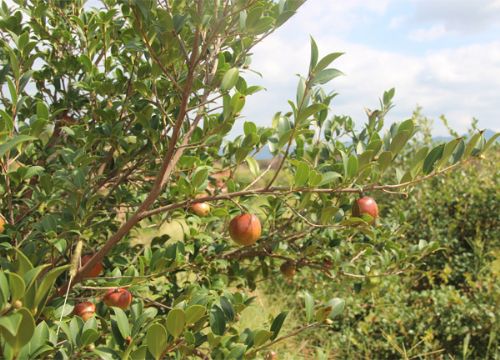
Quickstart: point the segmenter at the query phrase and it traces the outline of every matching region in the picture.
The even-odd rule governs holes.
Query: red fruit
[[[95,313],[96,308],[94,304],[91,302],[83,302],[76,305],[75,306],[73,312],[75,315],[79,316],[85,321],[86,321],[92,317]]]
[[[127,290],[122,288],[114,288],[116,289],[111,289],[104,295],[103,300],[106,305],[110,307],[118,307],[122,309],[127,309],[130,305],[132,301],[132,297],[131,293]]]
[[[207,216],[209,214],[210,210],[210,205],[206,203],[202,202],[203,203],[196,203],[192,205],[191,206],[190,208],[192,212],[201,217]]]
[[[373,198],[366,196],[364,196],[355,201],[352,207],[352,215],[356,217],[360,217],[364,214],[370,215],[373,219],[370,223],[374,223],[376,218],[378,218],[378,208],[377,204]]]
[[[99,276],[102,272],[104,268],[102,263],[98,263],[93,267],[89,270],[85,276],[86,278],[90,278]],[[81,263],[82,267],[88,262],[89,262],[93,255],[84,255],[81,259]]]
[[[234,241],[240,245],[247,246],[252,245],[260,238],[261,234],[261,224],[259,219],[255,215],[246,213],[237,216],[232,219],[229,225],[229,232],[231,237]]]

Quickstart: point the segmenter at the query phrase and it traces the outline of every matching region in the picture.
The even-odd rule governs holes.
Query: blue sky
[[[287,100],[294,98],[297,79],[295,74],[306,72],[309,59],[309,35],[313,36],[319,45],[321,55],[338,50],[347,53],[334,64],[347,75],[334,80],[328,87],[340,93],[333,103],[333,113],[350,115],[359,123],[365,122],[364,107],[375,108],[383,91],[392,87],[396,88],[395,106],[389,117],[389,121],[399,121],[408,118],[417,105],[422,105],[424,115],[435,119],[434,131],[437,136],[447,133],[437,117],[442,114],[446,115],[452,127],[461,132],[465,132],[474,116],[478,118],[480,127],[500,131],[500,0],[313,0],[309,0],[288,23],[255,48],[252,68],[262,73],[263,78],[247,74],[248,82],[265,86],[267,90],[249,98],[242,116],[261,125],[270,124],[272,116],[276,111],[287,110]],[[245,118],[238,122],[234,134],[239,133]]]

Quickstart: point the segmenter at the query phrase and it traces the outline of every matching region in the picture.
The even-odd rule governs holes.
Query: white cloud
[[[479,118],[481,126],[498,130],[498,95],[500,91],[500,42],[494,42],[464,46],[456,48],[434,50],[424,54],[406,55],[393,51],[388,51],[346,41],[337,36],[324,32],[315,36],[322,55],[334,51],[343,51],[347,53],[333,65],[346,73],[346,77],[336,78],[331,86],[341,94],[334,100],[333,109],[334,113],[351,115],[360,124],[365,122],[364,106],[375,108],[383,91],[396,86],[395,108],[389,116],[389,121],[399,121],[409,117],[417,104],[423,106],[424,114],[437,119],[442,113],[448,116],[451,126],[460,132],[465,132],[473,116]],[[309,48],[308,39],[293,40],[288,37],[286,32],[280,32],[256,49],[253,67],[263,73],[264,79],[255,81],[267,87],[268,91],[255,95],[248,99],[245,114],[250,120],[268,126],[275,111],[288,111],[287,99],[294,99],[297,80],[293,74],[306,72],[309,59]],[[444,127],[436,120],[436,134],[446,134]]]
[[[415,7],[415,20],[422,23],[442,23],[447,30],[456,31],[462,33],[467,33],[478,32],[493,27],[498,27],[500,20],[500,0],[412,0]]]
[[[423,42],[428,41],[432,41],[440,38],[446,35],[447,33],[446,27],[442,24],[437,24],[439,25],[434,25],[428,28],[423,28],[412,31],[409,35],[409,38],[415,41]]]
[[[407,16],[406,16],[400,15],[402,16],[397,16],[393,17],[390,19],[388,27],[393,30],[398,29],[407,21]]]

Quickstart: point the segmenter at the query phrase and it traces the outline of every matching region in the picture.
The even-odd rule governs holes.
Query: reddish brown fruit
[[[283,275],[285,277],[290,279],[294,277],[296,273],[296,266],[294,262],[290,261],[286,261],[280,266],[280,270]]]
[[[377,204],[373,198],[366,196],[358,199],[353,203],[352,209],[352,215],[356,217],[360,217],[365,214],[370,215],[373,219],[371,223],[374,223],[376,218],[378,218],[379,213]]]
[[[190,208],[192,212],[201,217],[203,217],[207,216],[210,212],[210,205],[207,203],[201,202],[203,203],[197,203],[193,204]]]
[[[110,307],[118,307],[122,309],[127,309],[130,305],[132,301],[132,297],[131,293],[127,290],[122,288],[114,288],[116,289],[111,289],[107,292],[103,298],[105,304]]]
[[[259,219],[255,215],[246,213],[237,216],[232,219],[229,225],[229,232],[231,237],[234,241],[240,245],[247,246],[253,245],[261,236],[261,224]]]
[[[94,304],[91,302],[83,302],[76,305],[75,306],[73,312],[75,315],[79,316],[85,321],[86,321],[92,317],[95,313],[96,308]]]
[[[102,264],[103,263],[99,263],[93,266],[85,276],[86,278],[90,278],[99,276],[102,272],[104,268]],[[84,255],[81,259],[81,263],[82,267],[88,262],[89,262],[93,255]]]

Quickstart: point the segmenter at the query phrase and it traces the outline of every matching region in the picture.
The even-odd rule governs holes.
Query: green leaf
[[[3,323],[0,323],[0,332],[5,341],[13,348],[15,353],[16,353],[26,344],[30,341],[34,333],[35,329],[35,323],[34,319],[29,310],[25,308],[21,308],[16,311],[17,312],[8,316],[9,318],[15,314],[16,319],[11,329],[17,328],[14,335],[10,331],[6,331]],[[2,321],[7,317],[1,317],[0,321]],[[20,315],[20,321],[18,320]]]
[[[339,52],[334,52],[336,53],[331,53],[322,58],[318,63],[314,69],[315,74],[316,73],[320,72],[327,67],[335,60],[339,57],[343,55],[345,53]]]
[[[310,72],[316,66],[318,58],[318,49],[317,45],[315,41],[312,37],[310,37],[311,43],[311,49],[310,64],[310,68],[309,66]]]
[[[209,317],[209,321],[212,332],[216,335],[223,335],[225,331],[226,326],[226,322],[223,311],[222,310],[219,306],[215,305],[213,305],[210,311]]]
[[[464,151],[463,157],[466,158],[471,154],[476,145],[480,139],[482,135],[482,133],[480,132],[473,135],[467,144]]]
[[[326,69],[322,70],[315,75],[313,79],[313,83],[316,84],[324,84],[339,76],[344,75],[341,71],[336,69],[330,68],[331,69]]]
[[[271,340],[272,340],[276,339],[282,327],[288,313],[289,312],[281,312],[273,321],[270,329],[273,334],[271,338]]]
[[[24,142],[32,140],[36,140],[36,138],[32,136],[24,135],[16,135],[15,137],[10,139],[6,142],[1,145],[0,146],[0,158],[4,156],[6,153],[14,148],[18,145]]]
[[[37,118],[39,119],[48,120],[49,116],[49,112],[47,106],[42,101],[38,101],[36,107]]]
[[[121,308],[116,307],[112,307],[113,310],[115,314],[115,319],[119,330],[121,335],[124,339],[130,336],[130,327],[127,315],[125,313]]]
[[[4,271],[0,270],[0,310],[8,303],[10,298],[10,294],[9,283]]]
[[[257,347],[261,346],[273,336],[273,332],[266,330],[262,329],[257,331],[256,332],[254,338],[254,346]]]
[[[244,123],[244,134],[247,135],[253,134],[257,133],[257,126],[252,122],[248,122],[248,121]]]
[[[314,307],[314,299],[312,295],[309,292],[305,291],[304,294],[305,308],[306,314],[306,318],[309,323],[312,320]]]
[[[366,149],[366,151],[373,150],[374,154],[377,154],[381,148],[382,146],[382,141],[378,139],[373,139],[375,140],[371,140]]]
[[[57,278],[61,274],[65,271],[70,268],[70,265],[63,265],[65,266],[58,267],[51,270],[44,276],[37,289],[33,306],[33,312],[37,308],[41,309],[43,307],[42,303],[53,286]]]
[[[8,314],[10,315],[0,317],[0,334],[2,331],[6,331],[13,336],[16,336],[23,318],[22,314],[18,312],[15,312],[15,313]]]
[[[13,250],[15,250],[17,254],[15,265],[16,273],[24,277],[25,273],[33,269],[33,265],[32,264],[28,258],[22,251],[17,248],[13,248]]]
[[[445,164],[449,159],[462,139],[459,138],[457,139],[452,140],[445,145],[443,151],[441,158],[436,166],[436,168],[438,168]]]
[[[206,308],[204,306],[200,305],[190,305],[186,310],[186,316],[185,318],[186,324],[194,324],[204,316],[206,312]]]
[[[167,330],[169,334],[171,334],[175,338],[182,334],[186,323],[186,318],[185,314],[183,310],[178,308],[175,308],[170,311],[167,316],[167,322],[166,320]]]
[[[221,83],[221,90],[224,91],[230,90],[232,88],[236,85],[239,76],[239,72],[238,68],[235,67],[230,69],[225,73]]]
[[[483,153],[484,152],[494,144],[497,139],[500,135],[500,133],[496,133],[490,137],[486,143],[483,149]]]
[[[398,133],[396,135],[392,140],[390,146],[390,150],[393,154],[395,156],[401,151],[411,136],[411,132],[407,131],[399,131],[398,129]]]
[[[442,144],[432,149],[425,159],[424,161],[423,168],[423,173],[426,175],[432,172],[434,168],[435,163],[441,158],[445,145],[446,144]]]
[[[153,356],[157,360],[159,360],[165,350],[167,346],[167,332],[165,328],[161,324],[155,323],[148,328],[146,335],[146,339],[147,347],[149,351]]]
[[[410,138],[413,133],[415,128],[414,120],[412,118],[401,123],[398,128],[398,132],[406,131],[410,134]],[[392,89],[393,91],[395,90],[393,89]]]
[[[328,306],[332,309],[329,315],[330,318],[334,318],[340,315],[344,311],[345,305],[345,300],[338,298],[333,298],[328,302]]]
[[[22,298],[24,295],[26,288],[23,278],[18,275],[17,274],[8,272],[9,273],[6,273],[9,278],[9,282],[11,297],[11,302],[15,301]]]
[[[379,156],[378,161],[381,172],[388,168],[388,166],[392,163],[393,157],[393,155],[391,151],[383,151]]]
[[[453,154],[452,159],[452,164],[454,164],[461,160],[465,150],[465,143],[463,139],[462,139],[457,146],[457,147]]]
[[[245,160],[247,162],[249,169],[253,176],[257,177],[258,176],[260,172],[260,168],[258,162],[253,158],[249,156],[247,156]]]
[[[242,358],[245,353],[247,347],[245,345],[241,344],[236,344],[231,350],[227,358],[228,359],[242,359]]]
[[[427,156],[428,152],[428,147],[424,147],[420,149],[419,149],[416,154],[411,161],[411,168],[413,168],[420,164],[425,158]]]
[[[326,109],[326,106],[323,104],[313,104],[301,111],[298,115],[297,119],[297,123],[300,124],[311,116],[317,113],[322,110]]]
[[[80,341],[81,345],[84,346],[94,343],[99,337],[99,332],[95,329],[84,329],[81,336]],[[91,320],[95,321],[94,317],[93,319],[89,319],[86,323],[90,322]]]
[[[336,172],[331,171],[322,174],[322,180],[319,185],[319,186],[323,186],[331,183],[340,178],[342,178],[342,175]]]
[[[297,167],[296,165],[296,170],[294,178],[294,183],[296,187],[299,187],[304,186],[309,178],[309,166],[307,163],[303,162],[298,162]]]
[[[346,176],[346,178],[352,178],[357,175],[358,171],[358,159],[356,155],[352,154],[349,158],[347,162],[347,166],[345,170]]]
[[[235,313],[232,305],[226,297],[222,296],[220,299],[220,301],[221,307],[227,320],[232,321],[234,320]]]
[[[208,169],[204,168],[198,168],[200,169],[196,169],[192,177],[191,182],[194,188],[198,189],[207,181],[208,177]]]

